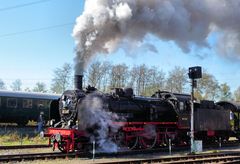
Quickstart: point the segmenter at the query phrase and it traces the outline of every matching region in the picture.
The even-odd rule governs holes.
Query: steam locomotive
[[[62,120],[53,127],[47,129],[45,136],[49,138],[49,143],[52,143],[53,149],[57,148],[63,152],[87,150],[91,148],[91,143],[96,143],[99,149],[105,151],[116,151],[120,148],[135,149],[135,148],[146,149],[151,149],[158,146],[165,146],[169,144],[169,139],[173,145],[189,144],[191,96],[186,94],[182,94],[160,91],[155,92],[151,97],[134,96],[133,89],[129,88],[124,89],[120,88],[113,88],[110,93],[102,93],[95,88],[90,86],[82,90],[82,75],[75,76],[75,77],[75,90],[68,90],[63,93],[59,101],[59,113]],[[220,102],[216,103],[205,100],[198,103],[194,103],[194,127],[195,139],[203,140],[203,142],[216,141],[219,139],[227,141],[230,136],[239,137],[239,113],[240,105],[229,102]]]

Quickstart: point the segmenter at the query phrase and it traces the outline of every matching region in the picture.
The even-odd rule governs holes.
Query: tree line
[[[168,72],[164,72],[162,69],[155,66],[150,67],[144,64],[130,67],[125,64],[118,64],[114,65],[109,62],[101,62],[97,61],[92,63],[84,73],[83,86],[86,87],[89,85],[93,86],[104,92],[109,92],[111,88],[120,87],[129,87],[133,88],[135,95],[151,96],[155,92],[159,90],[172,92],[179,93],[190,93],[191,89],[191,85],[190,80],[188,77],[188,69],[182,67],[176,66],[172,70]],[[240,101],[240,87],[236,88],[238,89],[232,93],[230,86],[226,83],[220,84],[214,76],[205,70],[203,70],[202,78],[198,80],[197,87],[195,90],[195,97],[200,100],[204,99],[213,100],[229,100]],[[66,63],[60,68],[56,68],[53,73],[53,76],[51,84],[50,89],[47,89],[47,85],[42,82],[36,82],[35,87],[31,89],[29,88],[22,89],[22,83],[20,79],[16,79],[10,86],[11,90],[16,91],[50,92],[55,93],[61,93],[65,90],[74,88],[73,84],[74,72],[73,67],[70,63]],[[0,89],[7,89],[7,88],[3,80],[0,79]]]
[[[177,66],[168,72],[164,72],[162,69],[155,66],[150,67],[144,64],[135,66],[129,67],[125,64],[120,64],[114,65],[108,62],[102,62],[97,61],[97,62],[91,64],[86,72],[85,80],[85,84],[89,84],[96,87],[100,90],[104,92],[108,92],[110,88],[119,87],[129,87],[133,88],[136,95],[151,96],[155,92],[159,90],[172,92],[179,93],[191,93],[191,82],[188,76],[188,69],[181,67]],[[195,97],[200,100],[206,99],[209,100],[231,100],[240,101],[240,87],[232,93],[230,86],[226,83],[220,84],[214,76],[205,70],[203,70],[202,78],[197,81],[197,87],[195,90]]]

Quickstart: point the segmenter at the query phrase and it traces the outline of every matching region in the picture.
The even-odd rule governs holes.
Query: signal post
[[[191,123],[190,121],[191,127],[190,131],[191,145],[191,153],[195,153],[195,149],[194,134],[194,88],[198,87],[197,86],[197,82],[196,79],[202,78],[202,71],[200,66],[196,66],[194,67],[190,67],[189,70],[189,74],[188,72],[189,77],[191,80],[191,88],[192,86],[191,93]]]

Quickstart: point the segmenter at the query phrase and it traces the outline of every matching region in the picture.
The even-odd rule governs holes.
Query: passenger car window
[[[1,106],[1,97],[0,99],[0,108]]]
[[[32,108],[32,100],[30,99],[23,99],[23,108],[28,108],[28,109]]]
[[[8,98],[7,101],[7,107],[10,108],[17,108],[17,99],[15,98]]]
[[[39,100],[38,103],[38,108],[40,109],[44,109],[48,108],[48,102],[50,101],[46,100]]]

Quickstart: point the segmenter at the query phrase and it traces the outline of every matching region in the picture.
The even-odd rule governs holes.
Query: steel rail
[[[47,144],[43,144],[45,145],[41,144],[43,145],[38,144],[40,145],[18,145],[4,146],[0,146],[0,150],[13,149],[24,149],[39,148],[47,148],[51,147]]]
[[[89,159],[93,157],[92,153],[88,152],[89,153],[78,152],[65,154],[60,152],[56,153],[45,153],[25,154],[4,155],[0,155],[0,163],[3,162],[19,161],[38,160],[54,159],[59,158],[63,158],[61,159],[68,158],[89,158]],[[215,153],[213,154],[195,155],[191,155],[176,157],[171,157],[161,158],[161,161],[158,160],[160,159],[148,159],[148,161],[146,161],[142,160],[141,163],[146,163],[158,161],[158,162],[168,162],[170,161],[171,163],[183,160],[189,160],[195,160],[205,158],[211,158],[216,159],[217,157],[228,156],[234,156],[234,157],[236,161],[238,160],[237,156],[240,156],[240,153]],[[160,149],[146,150],[139,150],[125,151],[113,153],[105,153],[97,152],[95,155],[96,158],[100,158],[105,157],[109,158],[114,157],[135,156],[135,155],[148,154],[158,153],[162,152],[163,154],[168,155],[168,149],[166,148],[158,148]],[[174,148],[171,150],[176,152],[189,150],[189,146],[185,147],[180,147]],[[125,161],[115,162],[118,163],[139,163],[139,161]]]
[[[172,157],[154,158],[146,159],[128,160],[119,161],[109,162],[98,162],[98,164],[132,164],[149,163],[153,163],[172,164],[176,164],[199,163],[216,162],[220,163],[219,162],[223,163],[224,162],[228,163],[240,161],[240,153],[216,153],[212,154],[207,154],[195,155],[191,155]]]
[[[191,155],[180,156],[168,157],[159,158],[145,159],[131,160],[127,161],[105,162],[97,162],[100,164],[123,164],[154,163],[163,163],[168,164],[173,163],[177,164],[188,163],[195,163],[216,162],[227,162],[240,161],[240,154],[239,152],[237,153],[217,153],[211,154]],[[70,153],[66,154],[60,153],[37,153],[33,154],[25,154],[5,155],[0,155],[0,162],[15,162],[39,160],[55,159],[59,159],[80,158],[90,158],[92,157],[90,153]],[[112,154],[96,153],[96,158],[102,157],[106,157],[106,155],[109,157],[116,157],[117,152]],[[125,155],[129,154],[125,152]]]
[[[15,162],[28,161],[39,160],[56,159],[60,158],[62,159],[82,157],[86,156],[86,153],[85,155],[83,154],[70,153],[66,154],[60,153],[34,153],[32,154],[22,154],[6,155],[0,155],[0,162]]]

